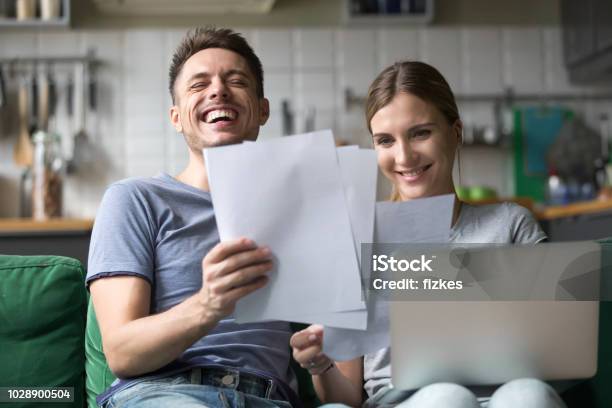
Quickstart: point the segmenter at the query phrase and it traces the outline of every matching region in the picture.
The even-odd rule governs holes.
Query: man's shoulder
[[[129,177],[114,182],[109,185],[108,189],[118,188],[129,191],[146,191],[159,186],[159,177]]]
[[[106,193],[107,195],[118,196],[116,195],[131,197],[149,198],[162,195],[167,196],[172,187],[160,174],[159,176],[149,177],[133,177],[127,178],[113,182],[107,188]]]

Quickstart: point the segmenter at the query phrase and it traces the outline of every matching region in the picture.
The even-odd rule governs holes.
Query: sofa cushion
[[[54,407],[83,407],[84,383],[84,342],[86,295],[83,285],[84,279],[84,270],[79,261],[70,258],[55,256],[14,256],[0,255],[0,351],[0,386],[43,387],[74,387],[74,404],[53,403]]]
[[[87,326],[85,338],[85,348],[86,360],[85,364],[86,374],[86,386],[88,407],[92,408],[97,406],[95,400],[96,396],[103,392],[116,378],[108,366],[103,352],[101,336],[94,309],[90,299],[88,306],[87,317]]]

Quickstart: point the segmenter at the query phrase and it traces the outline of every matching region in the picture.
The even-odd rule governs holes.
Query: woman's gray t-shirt
[[[547,237],[531,214],[529,210],[514,203],[507,203],[477,206],[463,203],[458,220],[451,230],[449,239],[450,243],[494,243],[501,244],[520,243],[525,244],[542,242]],[[386,348],[364,356],[364,387],[369,397],[390,383],[391,372],[390,349]]]

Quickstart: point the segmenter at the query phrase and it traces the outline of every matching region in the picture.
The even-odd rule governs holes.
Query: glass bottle
[[[44,220],[55,217],[60,217],[62,213],[63,167],[63,162],[61,151],[60,139],[58,135],[42,131],[38,131],[34,135],[33,139],[34,143],[34,155],[32,173],[32,215],[35,220]]]

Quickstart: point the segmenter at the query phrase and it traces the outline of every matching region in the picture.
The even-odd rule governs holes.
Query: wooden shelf
[[[559,206],[554,206],[546,207],[536,212],[537,219],[546,220],[576,216],[587,214],[599,213],[601,212],[612,211],[612,200],[596,200],[592,201],[582,202]]]
[[[45,221],[37,221],[27,218],[6,218],[0,220],[0,234],[15,233],[59,233],[64,232],[83,233],[91,231],[93,227],[93,219],[70,219],[64,218],[52,219]]]

